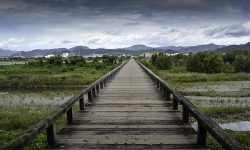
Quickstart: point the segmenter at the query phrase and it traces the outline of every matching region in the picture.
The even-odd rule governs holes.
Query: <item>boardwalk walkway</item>
[[[190,124],[182,123],[181,118],[181,113],[177,110],[172,110],[172,102],[164,99],[148,76],[137,63],[135,60],[131,59],[120,71],[111,82],[108,83],[106,88],[97,93],[92,105],[87,107],[86,111],[74,114],[74,124],[65,126],[61,132],[57,136],[57,144],[59,145],[59,149],[205,149],[208,147],[197,145],[197,136]]]

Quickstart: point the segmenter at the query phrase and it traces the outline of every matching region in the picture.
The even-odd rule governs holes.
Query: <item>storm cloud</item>
[[[212,43],[219,44],[239,44],[249,42],[250,36],[250,1],[246,0],[237,1],[233,0],[219,0],[215,1],[203,0],[133,0],[40,0],[0,0],[0,48],[4,48],[18,50],[28,50],[40,48],[71,47],[77,45],[85,45],[94,48],[102,47],[109,48],[124,47],[136,44],[146,44],[150,46],[167,46],[172,45],[176,46],[180,45],[184,46],[191,45]]]

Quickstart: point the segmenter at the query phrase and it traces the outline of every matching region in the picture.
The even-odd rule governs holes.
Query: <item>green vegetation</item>
[[[0,109],[0,149],[1,149],[9,142],[17,137],[22,134],[22,132],[29,128],[31,126],[37,123],[43,119],[47,117],[52,110],[54,108],[47,106],[39,106],[34,105],[30,106],[1,106]],[[46,138],[45,134],[41,134],[28,148],[29,149],[35,149],[44,147],[46,143]]]
[[[187,71],[193,72],[208,73],[231,73],[236,72],[234,73],[243,72],[250,72],[250,51],[244,50],[234,50],[224,54],[216,52],[199,52],[194,54],[190,53],[189,55],[184,55],[180,54],[173,56],[167,56],[163,53],[159,53],[152,55],[151,59],[150,64],[146,64],[149,68],[153,66],[157,68],[158,69],[170,69],[174,66],[175,67],[185,67]]]
[[[6,144],[17,137],[21,135],[27,129],[33,125],[37,124],[37,123],[46,118],[51,112],[56,110],[58,108],[54,108],[51,106],[43,106],[33,105],[30,105],[26,106],[1,106],[0,109],[0,150],[3,149]],[[31,150],[35,150],[44,148],[46,145],[46,135],[45,133],[41,133],[26,149]],[[66,115],[64,114],[60,119],[56,121],[56,131],[59,132],[63,127],[66,123]],[[74,105],[74,112],[79,111],[79,109],[78,105]]]
[[[216,73],[218,73],[222,71],[223,61],[222,56],[223,55],[218,53],[212,52],[200,52],[196,54],[192,54],[188,57],[186,66],[188,71],[195,72]]]
[[[91,83],[122,63],[124,59],[112,56],[104,56],[100,58],[89,58],[77,57],[61,58],[63,57],[39,58],[36,59],[32,58],[25,59],[21,58],[6,58],[0,59],[0,61],[9,62],[14,62],[19,61],[26,62],[25,64],[0,66],[0,89],[8,92],[1,95],[1,98],[10,97],[13,95],[19,95],[21,99],[26,96],[23,92],[28,89],[36,90],[56,87],[58,88],[67,86],[68,87],[83,87],[83,86]],[[20,135],[28,128],[46,118],[51,112],[56,110],[58,108],[48,105],[19,105],[15,106],[9,105],[11,106],[0,106],[0,149],[3,149],[6,144]],[[46,145],[46,137],[45,133],[41,133],[26,149],[30,150],[41,149]],[[40,92],[41,96],[50,98],[57,97],[62,97],[70,95],[76,91],[64,92],[49,92],[43,91]],[[66,122],[66,117],[64,114],[56,123],[56,128],[58,132]],[[79,111],[78,106],[74,106],[74,111]],[[26,92],[27,96],[31,96],[32,94]],[[16,91],[16,89],[21,90],[22,91]]]
[[[188,71],[185,67],[174,66],[170,69],[159,69],[152,64],[150,60],[151,59],[141,58],[140,61],[147,67],[163,79],[165,80],[176,88],[193,86],[202,85],[213,82],[233,81],[243,81],[250,80],[250,74],[242,72],[243,73],[219,73],[209,74],[205,73],[193,72]]]
[[[250,141],[249,139],[250,135],[250,131],[239,132],[228,130],[227,131],[230,135],[236,139],[241,143],[249,150],[250,150]]]
[[[246,112],[250,111],[250,106],[229,106],[215,107],[203,106],[199,106],[199,109],[204,112],[204,113],[218,122],[228,122],[242,120],[250,120],[250,115],[246,113]]]
[[[166,60],[157,59],[161,62],[156,62],[158,55],[153,55],[151,59],[145,58],[139,58],[140,62],[150,69],[156,74],[169,83],[175,88],[180,91],[183,95],[188,96],[207,96],[218,97],[217,101],[221,101],[223,103],[227,103],[226,105],[218,106],[198,106],[198,108],[204,112],[215,121],[219,123],[228,122],[240,121],[245,120],[250,120],[249,114],[250,106],[240,103],[236,105],[230,104],[230,100],[225,98],[229,97],[250,97],[249,88],[241,89],[235,92],[217,91],[212,88],[206,88],[202,91],[202,87],[208,87],[215,86],[219,84],[224,84],[225,87],[227,87],[228,81],[250,81],[250,76],[249,72],[250,66],[250,51],[235,50],[224,54],[220,53],[212,52],[201,52],[194,54],[184,55],[180,54],[173,56],[163,56],[167,59],[172,63],[166,63]],[[236,131],[226,130],[227,133],[244,145],[248,149],[250,149],[250,141],[249,139],[250,135],[250,131],[244,131],[240,132]],[[208,144],[212,149],[219,150],[224,149],[209,135],[207,139]],[[197,87],[201,87],[201,90],[187,90],[187,89]],[[170,65],[166,67],[159,67],[162,63]],[[220,100],[218,99],[223,96],[226,100]],[[191,101],[197,102],[200,99],[196,99]],[[200,98],[205,101],[202,97]],[[213,99],[209,100],[212,101]]]
[[[91,83],[120,64],[122,60],[116,57],[112,56],[103,56],[102,58],[88,59],[81,57],[72,57],[65,59],[61,57],[52,57],[48,59],[44,58],[41,58],[29,60],[29,62],[25,64],[16,65],[0,66],[0,89],[32,89],[36,88],[39,89],[43,89],[55,87],[70,86],[76,86],[81,87]]]
[[[162,53],[160,53],[152,55],[151,59],[151,63],[155,66],[160,69],[170,69],[172,66],[172,62],[171,57],[167,56]]]
[[[234,138],[244,145],[247,150],[250,150],[250,141],[249,139],[250,135],[250,131],[238,131],[226,130],[227,133]],[[209,135],[207,139],[207,142],[211,149],[214,150],[224,150],[220,144],[210,135]]]

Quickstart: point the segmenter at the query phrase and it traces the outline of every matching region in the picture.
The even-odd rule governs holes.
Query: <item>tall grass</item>
[[[83,86],[91,83],[99,78],[106,73],[110,71],[119,64],[113,65],[107,65],[100,67],[95,64],[91,65],[89,64],[83,67],[78,66],[74,66],[74,68],[68,68],[73,66],[70,66],[65,65],[59,66],[50,65],[36,66],[32,66],[24,64],[25,65],[16,65],[4,66],[0,66],[0,89],[35,89],[33,88],[40,89],[47,89],[52,87],[69,86]]]

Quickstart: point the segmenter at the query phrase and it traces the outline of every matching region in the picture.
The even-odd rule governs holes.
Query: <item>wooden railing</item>
[[[120,65],[99,79],[83,90],[80,93],[73,97],[63,104],[54,112],[50,115],[44,120],[43,120],[34,126],[25,131],[21,136],[10,142],[5,148],[10,150],[15,149],[20,150],[24,149],[26,145],[30,143],[40,134],[44,131],[46,130],[47,136],[47,141],[48,145],[56,145],[56,141],[55,122],[65,113],[67,114],[67,122],[68,124],[72,124],[74,120],[73,119],[73,107],[76,102],[79,102],[79,107],[81,111],[85,110],[85,106],[84,95],[87,95],[88,99],[88,103],[92,102],[94,97],[96,94],[96,92],[99,93],[99,90],[104,88],[106,85],[114,76],[127,62],[124,62],[124,63]]]
[[[165,81],[159,77],[141,63],[137,60],[137,62],[150,77],[159,89],[161,93],[166,99],[167,100],[172,100],[173,104],[173,110],[177,110],[178,109],[178,105],[181,104],[182,106],[182,120],[185,124],[189,122],[189,115],[193,115],[191,116],[196,119],[198,123],[198,129],[197,144],[202,145],[206,145],[207,132],[211,134],[214,138],[221,146],[227,150],[243,150],[245,149],[243,145],[241,145],[238,141],[234,139],[230,136],[217,124],[208,117],[195,106],[186,98],[182,95],[180,94],[174,89]]]

